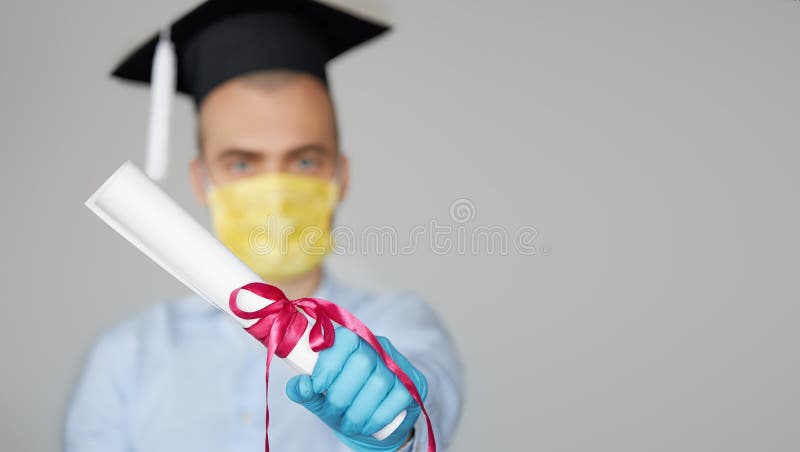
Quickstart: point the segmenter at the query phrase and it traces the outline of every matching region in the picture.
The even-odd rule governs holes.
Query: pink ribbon
[[[389,370],[398,378],[421,409],[426,418],[428,435],[428,452],[436,452],[435,437],[430,419],[415,384],[387,353],[369,328],[348,311],[327,300],[315,298],[301,298],[290,301],[278,287],[264,283],[254,282],[245,285],[232,291],[229,298],[229,305],[232,312],[242,319],[259,319],[245,330],[267,347],[266,369],[265,377],[267,388],[265,451],[269,452],[269,439],[268,434],[269,420],[268,393],[269,371],[273,354],[284,358],[291,352],[302,336],[308,324],[308,320],[300,311],[316,320],[310,331],[309,342],[312,350],[317,352],[333,346],[335,335],[333,321],[352,331],[373,347]],[[237,303],[237,295],[240,290],[246,290],[274,302],[259,310],[250,312],[241,310]]]

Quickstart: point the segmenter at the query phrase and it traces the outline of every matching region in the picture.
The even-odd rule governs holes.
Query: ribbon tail
[[[266,370],[265,368],[265,444],[264,446],[265,452],[270,452],[269,440],[269,436],[268,432],[269,428],[269,401],[268,403],[269,395],[269,380],[270,368],[273,355],[276,345],[272,343],[277,341],[273,340],[274,334],[270,334],[267,341]]]
[[[265,377],[265,452],[270,452],[269,439],[269,394],[269,377],[272,358],[279,346],[282,337],[277,333],[281,330],[282,322],[276,320],[272,325],[269,335],[264,342],[267,348]]]

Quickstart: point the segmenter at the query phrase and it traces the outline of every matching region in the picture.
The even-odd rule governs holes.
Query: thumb
[[[286,389],[287,396],[293,401],[304,406],[311,411],[315,413],[321,409],[324,399],[323,395],[314,393],[310,376],[302,374],[293,377],[287,382]]]

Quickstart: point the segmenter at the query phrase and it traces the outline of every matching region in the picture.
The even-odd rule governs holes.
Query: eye
[[[231,163],[230,168],[231,172],[235,174],[239,174],[248,172],[251,168],[250,162],[243,160],[238,160]]]
[[[299,169],[303,171],[307,171],[315,169],[318,165],[318,163],[315,159],[306,157],[307,158],[302,158],[297,161],[297,165]]]

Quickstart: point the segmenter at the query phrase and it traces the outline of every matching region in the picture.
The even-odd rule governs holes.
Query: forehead
[[[303,74],[257,74],[253,76],[239,77],[228,81],[217,87],[206,97],[199,110],[199,123],[204,154],[213,154],[233,149],[265,153],[279,153],[310,144],[320,145],[336,149],[336,137],[334,111],[327,89],[321,81],[315,77]]]

